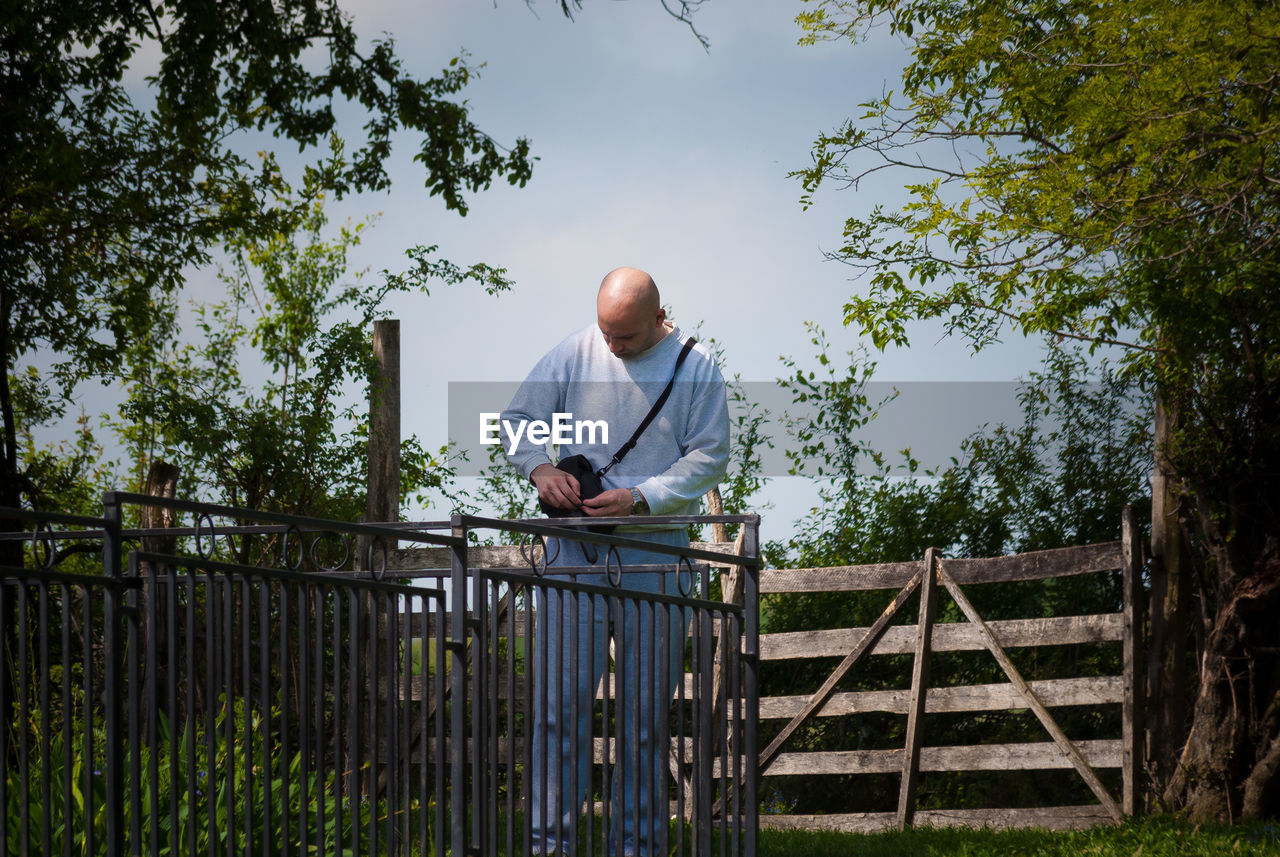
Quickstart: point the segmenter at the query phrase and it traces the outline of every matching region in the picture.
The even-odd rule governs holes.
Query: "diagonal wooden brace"
[[[802,711],[797,714],[781,731],[759,756],[758,775],[763,775],[777,757],[782,746],[801,724],[825,705],[839,682],[862,656],[869,652],[879,640],[896,614],[921,584],[925,569],[921,568],[899,593],[853,649],[841,662],[818,690],[812,695]]]
[[[1027,684],[996,639],[993,633],[951,575],[940,565],[938,569],[938,577],[962,611],[975,627],[988,650],[992,653],[1028,707],[1042,723],[1059,748],[1066,756],[1109,814],[1118,822],[1122,822],[1122,812],[1075,745],[1069,740],[1043,704]]]

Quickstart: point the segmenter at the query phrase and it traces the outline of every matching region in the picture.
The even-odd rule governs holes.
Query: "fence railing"
[[[0,572],[0,700],[7,724],[0,732],[4,853],[527,854],[538,836],[536,800],[548,800],[534,737],[550,734],[533,712],[557,707],[547,666],[548,642],[583,616],[608,644],[651,633],[650,664],[599,655],[599,646],[573,647],[567,669],[585,668],[602,679],[586,698],[568,700],[569,714],[587,724],[569,736],[568,754],[584,758],[582,780],[561,785],[590,804],[575,830],[561,833],[566,850],[592,853],[623,844],[624,812],[652,814],[663,854],[755,854],[756,811],[754,765],[756,597],[755,518],[718,517],[751,532],[750,549],[732,557],[695,547],[654,548],[672,562],[627,568],[609,560],[630,541],[624,535],[571,532],[538,522],[509,522],[461,516],[434,525],[378,526],[308,519],[125,494],[110,494],[102,519],[8,511],[0,516],[27,521],[28,531],[0,541],[9,558]],[[479,528],[523,536],[532,564],[474,569],[469,534]],[[553,537],[592,541],[608,556],[600,569],[548,569],[542,551]],[[132,509],[157,504],[191,519],[191,526],[147,531],[124,526]],[[737,570],[745,597],[737,604],[710,598],[709,560]],[[645,669],[669,663],[656,671],[675,688],[670,704],[639,705]],[[662,755],[658,765],[638,759],[630,737],[644,724]],[[642,784],[661,795],[660,807],[617,800]],[[624,585],[639,573],[657,574],[663,585],[646,594]],[[432,547],[406,567],[400,544]],[[549,625],[553,602],[561,607],[561,626]]]

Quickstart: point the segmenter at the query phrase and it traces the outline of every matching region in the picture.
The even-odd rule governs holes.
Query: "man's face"
[[[659,309],[652,313],[637,307],[619,308],[598,304],[598,326],[611,353],[622,359],[627,359],[643,352],[658,342],[664,333],[665,310]]]

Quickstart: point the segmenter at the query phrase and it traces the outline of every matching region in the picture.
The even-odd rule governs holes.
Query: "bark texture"
[[[1170,807],[1181,811],[1194,821],[1234,822],[1243,818],[1266,818],[1280,813],[1280,651],[1280,545],[1270,538],[1256,559],[1242,566],[1239,547],[1224,539],[1214,554],[1220,574],[1218,605],[1206,637],[1192,726],[1178,766],[1163,795]]]

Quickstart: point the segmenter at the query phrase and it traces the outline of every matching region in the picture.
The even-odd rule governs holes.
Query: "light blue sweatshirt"
[[[557,458],[584,453],[598,471],[635,431],[672,376],[675,361],[686,337],[677,326],[650,349],[625,360],[611,354],[598,327],[594,324],[569,336],[538,362],[500,417],[504,432],[541,421],[552,428],[557,415],[562,440]],[[633,448],[603,479],[604,489],[639,487],[653,515],[698,514],[700,498],[724,478],[729,454],[729,426],[725,382],[711,355],[701,343],[696,343],[681,367],[668,400]],[[542,463],[553,463],[546,444],[529,443],[526,429],[508,457],[526,479]],[[502,434],[505,449],[510,450],[510,432]],[[607,425],[607,443],[599,421]]]

